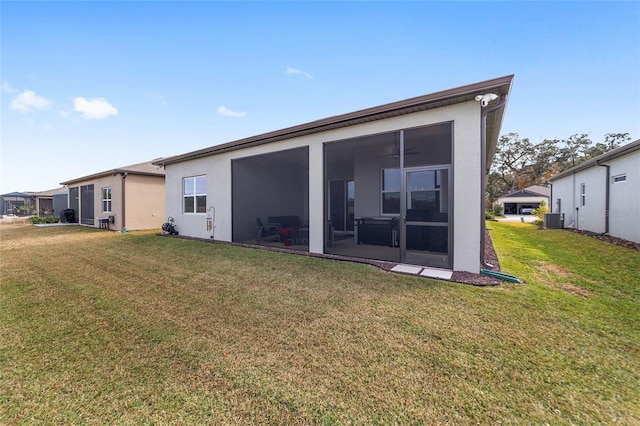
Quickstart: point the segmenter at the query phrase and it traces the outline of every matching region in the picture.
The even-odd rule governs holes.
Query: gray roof
[[[335,116],[239,140],[153,161],[154,164],[163,165],[171,164],[231,151],[293,138],[301,136],[354,125],[398,116],[473,100],[476,96],[491,92],[508,98],[514,75],[509,75],[498,78],[387,104],[375,107]],[[489,165],[494,155],[506,104],[487,115],[487,164]]]
[[[59,194],[64,194],[68,193],[68,189],[64,187],[60,187],[58,188],[36,192],[29,192],[30,195],[38,197],[42,197],[51,196]]]
[[[14,192],[10,193],[0,195],[0,196],[5,197],[11,197],[24,198],[28,198],[32,197],[32,195],[28,193]]]
[[[574,173],[600,164],[634,152],[640,150],[640,138],[623,146],[610,151],[593,158],[557,174],[549,178],[550,182]]]
[[[164,170],[150,161],[148,162],[140,163],[109,170],[86,176],[69,180],[61,183],[61,185],[66,185],[95,179],[111,175],[123,173],[138,175],[157,176],[164,176],[165,174]]]
[[[509,193],[500,198],[518,197],[529,196],[534,196],[549,197],[551,192],[549,187],[546,187],[535,185],[515,191]]]

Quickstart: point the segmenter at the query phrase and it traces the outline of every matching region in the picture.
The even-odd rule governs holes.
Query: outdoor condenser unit
[[[560,229],[564,228],[564,213],[544,213],[544,227],[547,229]]]

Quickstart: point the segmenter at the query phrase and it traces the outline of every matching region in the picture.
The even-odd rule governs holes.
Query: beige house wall
[[[94,223],[90,226],[99,227],[99,219],[106,219],[114,215],[114,223],[109,225],[110,230],[123,230],[123,220],[126,230],[137,230],[161,228],[164,222],[165,204],[165,181],[164,176],[149,176],[128,174],[125,180],[125,211],[122,210],[122,199],[123,184],[122,174],[117,174],[69,184],[68,188],[79,187],[94,184]],[[111,212],[103,212],[102,199],[102,188],[111,188]],[[76,212],[76,216],[79,220],[81,212]]]
[[[114,216],[115,222],[109,226],[112,229],[121,229],[121,221],[122,213],[120,204],[117,200],[121,200],[121,179],[120,175],[113,175],[100,178],[78,182],[68,185],[69,188],[79,187],[94,184],[94,222],[92,226],[99,227],[98,219],[107,219],[110,215]],[[111,188],[112,199],[111,208],[111,212],[103,212],[102,207],[102,188]],[[76,218],[80,221],[81,213],[79,210],[76,214]],[[67,203],[71,203],[70,198]],[[80,204],[79,208],[82,208]]]
[[[127,230],[159,229],[165,221],[165,180],[164,176],[155,176],[133,175],[129,174],[125,179],[125,226]]]

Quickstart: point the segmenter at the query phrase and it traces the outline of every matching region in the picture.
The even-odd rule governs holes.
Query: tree
[[[594,146],[589,148],[586,152],[587,159],[594,158],[605,153],[621,146],[629,142],[631,138],[630,139],[629,133],[608,133],[605,135],[605,139],[604,143],[598,143]]]
[[[533,144],[528,138],[520,138],[519,133],[510,133],[499,138],[496,151],[490,172],[487,179],[487,203],[490,207],[500,197],[510,192],[534,185],[544,185],[551,176],[618,147],[630,141],[629,133],[607,133],[603,142],[594,145],[587,134],[574,134],[565,139],[546,139],[537,144]]]
[[[586,154],[592,144],[591,138],[590,140],[587,134],[575,134],[559,142],[563,145],[559,150],[559,156],[558,160],[561,171],[562,170],[572,167],[588,158]]]
[[[534,145],[530,142],[528,138],[521,139],[518,133],[510,133],[500,137],[497,146],[497,148],[492,165],[493,178],[499,186],[508,187],[510,191],[518,189],[520,180],[527,174],[535,151]]]

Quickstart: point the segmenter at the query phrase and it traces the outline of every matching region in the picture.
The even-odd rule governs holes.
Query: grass
[[[565,424],[640,423],[639,305],[640,253],[561,230],[539,231],[529,224],[489,224],[504,272],[517,274],[526,284],[481,288],[388,273],[369,266],[156,236],[152,232],[120,234],[79,227],[44,228],[10,225],[0,226],[0,424],[159,424],[464,424],[533,423]]]

